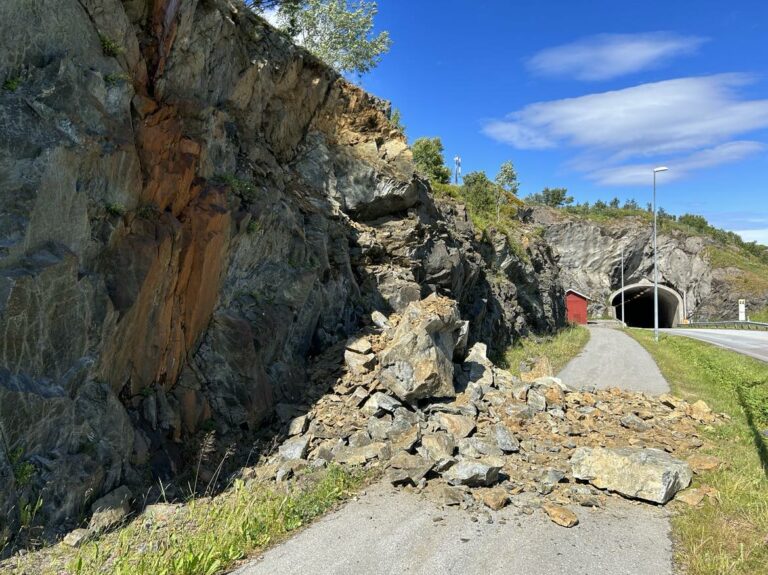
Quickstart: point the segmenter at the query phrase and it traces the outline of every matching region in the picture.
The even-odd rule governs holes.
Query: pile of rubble
[[[461,321],[455,301],[434,295],[410,305],[401,316],[374,315],[371,332],[347,343],[344,353],[346,369],[331,391],[320,398],[308,412],[293,418],[292,406],[280,405],[288,437],[260,472],[281,482],[303,468],[338,464],[382,468],[391,484],[415,490],[444,504],[498,509],[511,503],[527,513],[541,506],[557,524],[573,526],[579,521],[567,505],[602,507],[607,492],[662,505],[691,483],[692,467],[683,460],[703,445],[696,426],[715,423],[719,418],[702,402],[691,404],[666,394],[658,397],[618,390],[575,390],[553,377],[541,377],[526,383],[491,364],[481,343],[466,349],[467,324]]]

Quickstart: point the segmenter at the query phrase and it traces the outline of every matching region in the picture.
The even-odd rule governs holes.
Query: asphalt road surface
[[[768,362],[768,331],[756,331],[713,329],[666,329],[662,332],[676,335],[680,335],[697,339]]]
[[[659,394],[669,391],[669,387],[651,356],[634,339],[617,329],[597,325],[589,327],[590,339],[581,354],[567,365],[558,376],[567,384],[578,387],[588,387],[593,386],[597,388],[618,387],[631,390]]]
[[[452,508],[440,508],[425,498],[394,490],[390,486],[381,484],[236,571],[236,575],[360,575],[431,575],[435,574],[488,575],[515,573],[532,575],[671,575],[673,554],[667,512],[665,508],[636,504],[613,496],[604,510],[575,509],[581,522],[575,528],[567,529],[555,525],[538,510],[531,517],[510,506],[500,511],[475,514]],[[655,393],[667,391],[667,385],[650,357],[640,345],[618,330],[605,327],[590,328],[592,338],[581,355],[568,365],[561,375],[568,384],[580,387],[605,387],[616,386]]]

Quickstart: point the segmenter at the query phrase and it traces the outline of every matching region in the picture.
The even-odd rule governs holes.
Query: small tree
[[[687,225],[699,231],[706,231],[710,227],[708,221],[704,217],[696,215],[690,214],[684,214],[679,217],[678,221],[682,224]]]
[[[609,204],[610,208],[615,209],[619,209],[620,205],[620,201],[618,197],[614,197]]]
[[[463,180],[463,194],[471,208],[477,213],[490,215],[496,203],[497,192],[496,191],[497,187],[494,183],[490,181],[485,172],[476,171],[467,174]]]
[[[393,127],[403,134],[405,134],[406,128],[402,122],[402,117],[401,113],[399,109],[394,109],[391,114],[390,121]]]
[[[505,199],[505,193],[511,194],[516,196],[519,188],[519,184],[514,166],[510,160],[502,164],[498,173],[495,178],[495,182],[497,187],[496,208],[496,217],[498,222],[500,215],[500,208]]]
[[[412,146],[412,151],[415,164],[418,172],[425,177],[432,183],[440,183],[445,184],[450,183],[451,171],[445,164],[443,155],[444,149],[440,137],[431,138],[423,137],[417,139]]]
[[[571,204],[573,203],[574,199],[573,197],[567,195],[567,188],[546,188],[541,192],[528,197],[529,202],[541,204],[556,208]]]
[[[376,1],[370,0],[251,0],[251,5],[258,11],[277,8],[277,26],[293,37],[296,41],[340,73],[364,74],[377,66],[383,54],[387,52],[392,44],[389,35],[386,31],[373,35],[374,19],[378,10]]]

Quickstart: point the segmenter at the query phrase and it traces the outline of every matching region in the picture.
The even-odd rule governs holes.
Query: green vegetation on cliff
[[[718,470],[695,476],[694,487],[706,485],[717,490],[715,498],[706,498],[702,505],[685,509],[673,518],[673,532],[676,542],[676,558],[681,571],[691,575],[713,575],[727,573],[737,575],[768,574],[768,546],[765,538],[768,531],[768,440],[763,432],[768,428],[768,373],[765,363],[685,337],[663,336],[656,345],[650,332],[642,330],[628,331],[650,352],[676,395],[691,402],[703,399],[715,412],[724,412],[731,417],[729,423],[713,428],[703,428],[703,436],[707,441],[706,452],[719,458],[723,463]]]

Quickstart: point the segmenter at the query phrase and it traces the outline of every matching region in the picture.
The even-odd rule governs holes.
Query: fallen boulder
[[[380,360],[382,366],[380,377],[382,384],[404,401],[412,403],[420,399],[435,397],[455,397],[453,358],[463,324],[455,301],[434,294],[420,301],[411,303],[405,311],[392,339],[392,343],[381,353]]]
[[[581,447],[576,449],[570,461],[574,477],[580,480],[586,480],[596,487],[616,492],[627,497],[663,504],[669,501],[676,493],[690,484],[692,476],[691,468],[685,463],[674,458],[662,450],[649,448],[618,448],[614,449]]]
[[[451,485],[464,485],[472,487],[477,487],[490,486],[498,482],[500,467],[488,465],[481,462],[463,461],[459,461],[443,474],[443,478]]]

